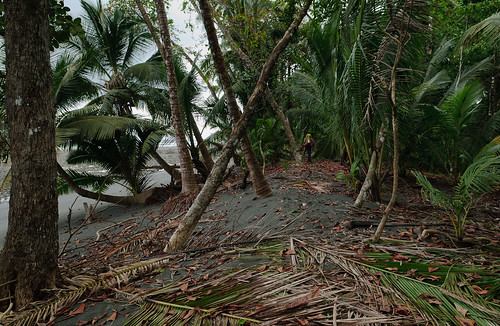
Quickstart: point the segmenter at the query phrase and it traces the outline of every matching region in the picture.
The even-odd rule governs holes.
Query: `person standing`
[[[314,140],[311,135],[311,134],[308,133],[305,137],[303,142],[302,147],[304,147],[307,154],[308,162],[311,163],[311,159],[312,149],[313,149],[315,145]]]

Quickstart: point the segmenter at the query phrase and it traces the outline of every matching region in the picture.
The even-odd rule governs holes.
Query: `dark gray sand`
[[[318,171],[317,166],[294,171],[275,171],[267,176],[274,193],[273,197],[256,199],[252,184],[244,190],[227,182],[221,187],[216,197],[201,219],[186,247],[191,252],[174,256],[171,262],[165,264],[163,272],[156,274],[145,283],[141,282],[136,287],[141,289],[158,287],[162,284],[180,279],[188,273],[191,265],[196,265],[196,271],[216,265],[218,269],[229,269],[266,264],[266,258],[238,259],[218,263],[216,258],[211,259],[211,251],[198,251],[203,248],[213,249],[214,245],[223,246],[229,244],[250,245],[273,238],[310,237],[333,240],[347,236],[339,225],[344,220],[352,216],[351,205],[353,199],[345,194],[345,184],[335,180],[334,176]],[[139,259],[145,260],[164,256],[162,249],[172,230],[164,227],[174,215],[162,216],[161,205],[154,205],[129,209],[110,209],[99,214],[98,220],[74,231],[62,257],[62,261],[67,261],[69,265],[82,267],[99,257],[107,257],[109,264],[108,268],[117,267]],[[83,297],[70,309],[57,318],[56,325],[83,325],[99,317],[97,323],[106,321],[110,316],[116,316],[115,325],[121,325],[129,315],[140,307],[136,304],[132,304],[127,300],[120,301],[118,292],[112,297],[103,299],[96,294],[97,299]],[[138,250],[128,249],[120,254],[112,252],[118,243],[125,243],[147,229],[152,232],[153,237],[143,236]],[[61,247],[67,241],[69,234],[68,229],[63,228],[61,235]],[[76,311],[83,303],[85,307],[84,313],[68,316]],[[363,214],[369,217],[370,208],[362,210]],[[156,233],[152,230],[163,228],[166,232]],[[103,267],[102,273],[110,271]],[[81,221],[75,221],[75,228]],[[377,207],[369,204],[373,209]]]

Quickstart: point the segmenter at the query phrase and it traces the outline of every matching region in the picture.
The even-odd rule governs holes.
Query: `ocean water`
[[[86,172],[100,174],[106,173],[106,170],[96,164],[82,164],[72,165],[67,163],[66,161],[68,154],[68,150],[58,150],[57,155],[57,159],[60,165],[64,168],[69,168],[78,172]],[[161,157],[168,163],[172,165],[179,165],[179,161],[177,151],[175,144],[173,146],[171,141],[167,141],[163,144],[157,150]],[[10,164],[6,163],[0,163],[0,184],[4,185],[0,191],[0,203],[4,203],[9,201],[10,183],[6,178],[10,168]],[[158,170],[160,167],[156,160],[152,159],[147,164],[148,168]]]

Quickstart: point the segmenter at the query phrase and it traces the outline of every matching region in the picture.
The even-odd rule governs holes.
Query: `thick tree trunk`
[[[48,17],[48,0],[11,0],[5,2],[6,95],[6,108],[10,133],[12,183],[9,206],[8,229],[4,247],[0,254],[0,299],[14,294],[16,307],[20,308],[33,301],[44,298],[44,290],[53,288],[56,282],[58,247],[58,206],[56,185],[55,114],[52,97],[52,81],[50,63],[50,35]]]
[[[116,204],[127,206],[130,206],[142,204],[146,204],[149,199],[153,197],[158,188],[153,188],[139,194],[131,196],[116,196],[93,192],[80,187],[76,184],[61,166],[57,163],[57,170],[59,175],[70,187],[74,191],[80,196],[98,201],[101,201]]]
[[[368,171],[360,191],[354,204],[355,207],[361,207],[368,196],[368,193],[373,184],[374,180],[377,162],[377,158],[386,136],[387,131],[383,124],[380,128],[377,139],[375,148],[373,150],[370,161]]]
[[[219,157],[214,166],[207,180],[199,194],[182,220],[164,249],[165,252],[173,252],[181,249],[193,230],[212,199],[217,189],[221,184],[224,173],[237,141],[242,136],[260,98],[263,94],[272,69],[275,65],[279,56],[285,49],[307,12],[312,0],[307,0],[303,7],[295,19],[271,53],[267,61],[262,68],[260,76],[255,88],[247,103],[242,115],[232,132],[229,139],[224,146]]]
[[[241,116],[230,78],[227,72],[224,62],[223,55],[218,42],[217,35],[212,17],[212,10],[207,0],[200,0],[199,5],[203,21],[207,35],[215,67],[223,88],[226,97],[226,101],[233,124],[235,125]],[[272,192],[258,162],[251,143],[245,130],[241,138],[241,146],[255,189],[257,197],[267,197],[272,196]]]

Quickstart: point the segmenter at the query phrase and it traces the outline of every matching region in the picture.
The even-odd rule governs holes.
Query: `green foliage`
[[[358,156],[351,165],[349,174],[340,173],[336,174],[336,178],[339,179],[343,180],[346,182],[347,186],[351,188],[352,190],[357,191],[358,189],[359,184],[361,183],[359,169],[360,171],[360,165],[359,167],[360,159]]]
[[[84,33],[81,24],[81,18],[74,18],[69,14],[70,8],[66,7],[63,0],[49,0],[49,22],[51,38],[51,50],[53,50],[69,40],[71,36],[83,37]],[[5,37],[5,22],[3,2],[0,5],[0,36]]]
[[[285,157],[290,154],[286,152],[285,149],[288,145],[283,128],[277,119],[273,118],[264,119],[260,118],[256,120],[256,121],[253,129],[249,132],[249,137],[253,145],[253,149],[256,153],[260,153],[260,159],[264,162],[278,162],[280,158]]]
[[[457,185],[453,187],[453,194],[448,194],[434,187],[425,176],[418,172],[413,173],[422,187],[422,195],[433,204],[441,207],[445,210],[453,225],[456,237],[461,241],[463,237],[463,232],[468,216],[470,210],[478,198],[487,193],[494,192],[500,188],[500,137],[497,137],[478,154],[460,178]]]

